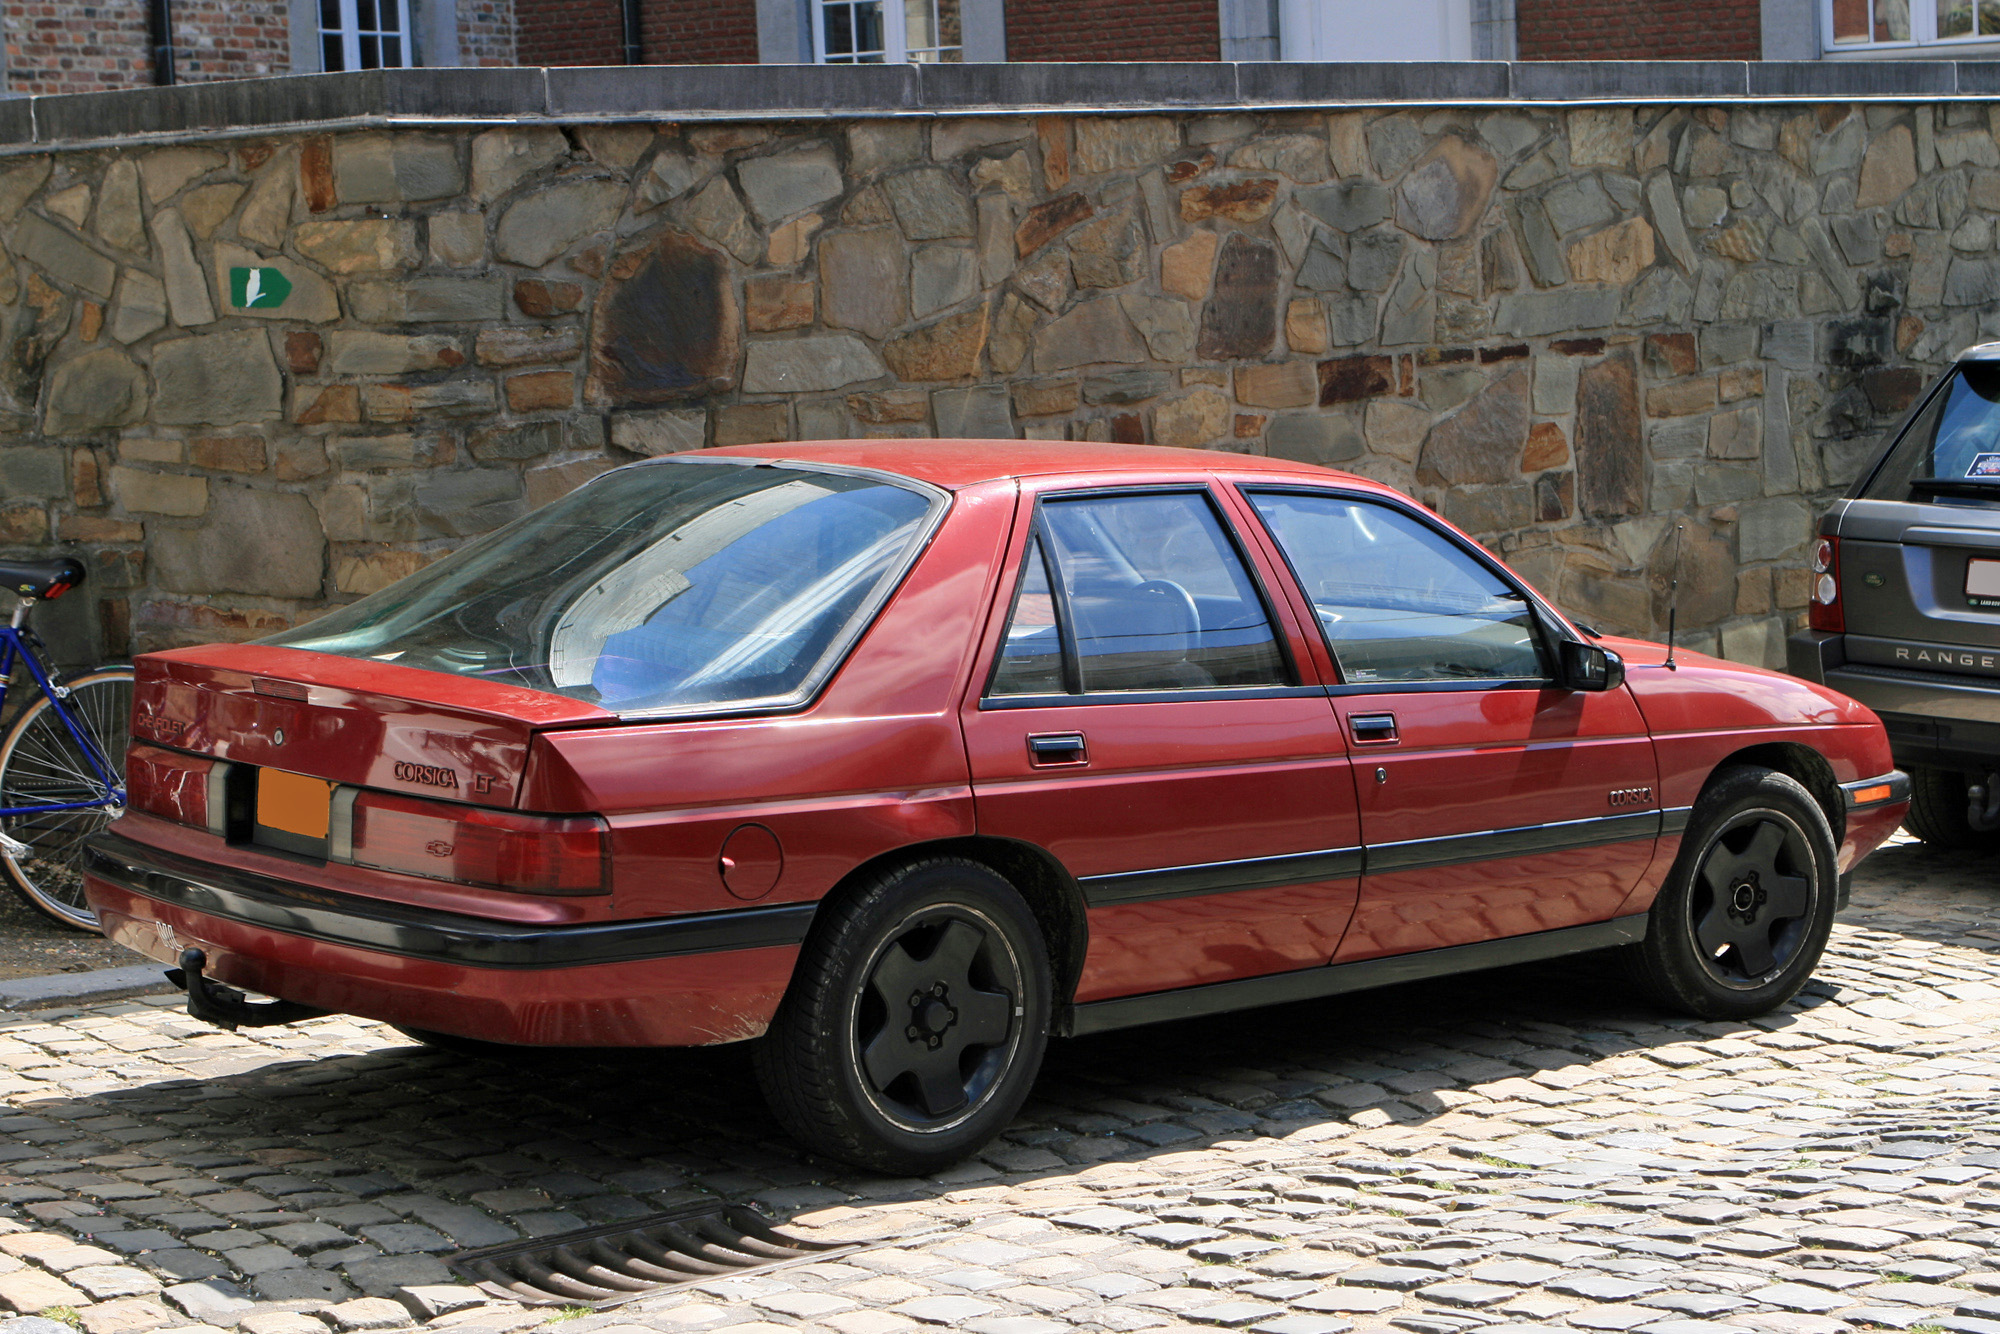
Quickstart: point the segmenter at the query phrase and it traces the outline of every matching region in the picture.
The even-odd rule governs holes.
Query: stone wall
[[[1344,467],[1400,486],[1471,531],[1576,614],[1607,629],[1659,634],[1678,524],[1684,641],[1771,663],[1806,604],[1805,548],[1816,517],[1931,373],[2000,319],[2000,146],[1983,103],[1818,104],[1320,108],[372,129],[28,153],[0,163],[0,549],[77,551],[94,570],[86,599],[107,652],[267,633],[376,588],[625,459],[706,445],[849,436],[1028,437],[1136,441],[1284,455]]]

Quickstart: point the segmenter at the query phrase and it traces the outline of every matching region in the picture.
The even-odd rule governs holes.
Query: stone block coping
[[[1916,61],[1732,62],[1086,63],[829,66],[795,65],[408,69],[305,75],[0,100],[0,154],[128,141],[261,133],[280,128],[427,123],[809,118],[899,115],[987,115],[1020,112],[1228,111],[1351,105],[1439,105],[1988,99],[2000,92],[2000,62]]]

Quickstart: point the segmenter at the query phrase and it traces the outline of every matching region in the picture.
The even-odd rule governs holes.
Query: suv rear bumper
[[[205,865],[110,832],[91,839],[84,860],[87,893],[106,935],[141,954],[175,965],[189,945],[202,949],[212,978],[307,1006],[498,1043],[546,1046],[695,1046],[761,1035],[782,997],[815,905],[796,904],[642,921],[531,927],[336,894],[233,868]]]
[[[1837,690],[1868,706],[1882,719],[1895,761],[1900,768],[1926,767],[1985,773],[2000,768],[2000,679],[1967,676],[1847,663],[1841,633],[1807,631],[1791,636],[1787,645],[1787,668],[1790,674]]]

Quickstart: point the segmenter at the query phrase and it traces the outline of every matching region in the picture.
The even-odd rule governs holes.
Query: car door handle
[[[1085,736],[1080,732],[1029,734],[1027,740],[1031,766],[1080,765],[1088,763]]]
[[[1377,713],[1349,715],[1349,727],[1355,743],[1372,745],[1393,744],[1398,740],[1397,722],[1393,713]]]

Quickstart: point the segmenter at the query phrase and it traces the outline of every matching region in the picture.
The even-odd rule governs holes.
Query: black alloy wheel
[[[912,1130],[936,1130],[971,1112],[1007,1065],[1020,1036],[1013,1019],[1015,1000],[1023,991],[1023,970],[1005,936],[994,923],[967,907],[949,905],[915,913],[884,943],[869,966],[867,986],[854,997],[854,1045],[871,1099],[884,1116]]]
[[[1024,1101],[1040,1068],[1052,1006],[1050,970],[1042,932],[1032,911],[1004,876],[967,858],[936,857],[889,869],[822,906],[783,1002],[755,1053],[757,1073],[773,1112],[791,1134],[820,1153],[875,1170],[904,1175],[933,1172],[977,1150],[1007,1125]]]
[[[1826,813],[1797,779],[1767,768],[1740,765],[1715,773],[1693,809],[1674,865],[1649,913],[1647,939],[1622,951],[1633,980],[1654,999],[1669,1008],[1711,1019],[1741,1019],[1767,1013],[1792,997],[1810,976],[1824,950],[1832,924],[1838,890],[1837,841]]]
[[[1690,897],[1691,926],[1705,970],[1722,985],[1742,990],[1757,988],[1784,970],[1805,943],[1813,899],[1812,853],[1806,832],[1786,813],[1767,809],[1740,812],[1715,832],[1697,871],[1695,891]]]

